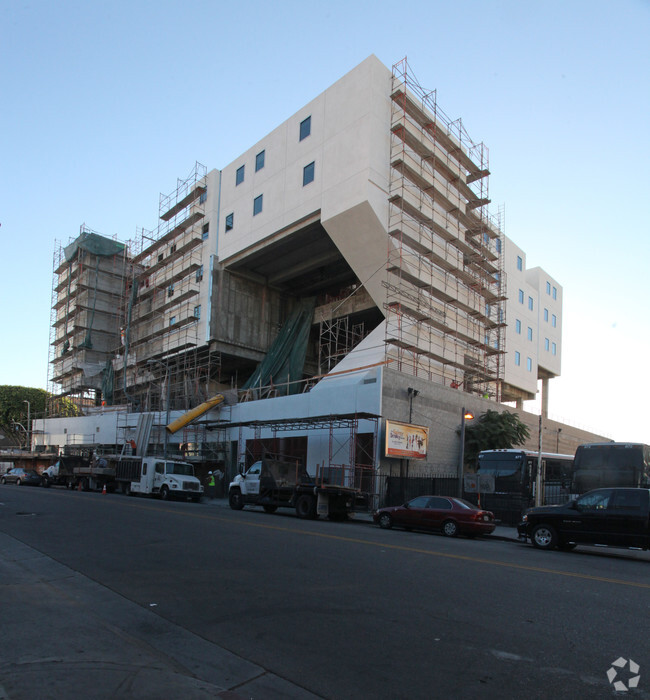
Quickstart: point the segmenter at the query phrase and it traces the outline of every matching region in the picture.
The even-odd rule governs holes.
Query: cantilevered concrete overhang
[[[321,224],[317,217],[304,222],[302,226],[279,232],[223,261],[226,270],[240,274],[295,296],[316,296],[329,293],[334,295],[342,288],[357,282],[357,277]]]

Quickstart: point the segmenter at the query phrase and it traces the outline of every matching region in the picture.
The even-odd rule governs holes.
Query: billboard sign
[[[386,434],[385,455],[388,457],[399,457],[413,459],[426,459],[428,446],[428,439],[429,429],[426,427],[403,423],[386,419]]]

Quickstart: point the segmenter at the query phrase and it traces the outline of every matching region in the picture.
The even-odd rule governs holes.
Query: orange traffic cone
[[[107,494],[106,484],[103,485],[102,493],[103,495]]]

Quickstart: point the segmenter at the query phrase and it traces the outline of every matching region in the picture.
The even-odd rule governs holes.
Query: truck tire
[[[163,485],[160,490],[160,498],[163,500],[168,500],[169,498],[169,488],[165,485]]]
[[[230,491],[229,496],[229,504],[232,510],[239,510],[243,509],[244,505],[244,500],[240,490],[238,488]]]
[[[49,477],[47,475],[43,475],[42,478],[42,486],[46,488],[48,488],[52,485],[51,484]]]
[[[305,494],[301,494],[296,503],[296,513],[299,518],[304,519],[312,519],[316,517],[317,504],[315,497]]]
[[[556,532],[553,527],[542,523],[537,525],[533,528],[530,536],[532,544],[538,549],[547,550],[554,549],[558,543],[558,538]]]

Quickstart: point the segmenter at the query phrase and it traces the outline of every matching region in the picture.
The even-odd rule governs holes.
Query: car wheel
[[[450,537],[456,537],[459,531],[457,523],[451,520],[448,520],[443,523],[442,531],[445,536]]]
[[[6,484],[6,478],[2,477],[1,483],[4,485]]]
[[[315,498],[309,495],[303,494],[298,499],[296,503],[296,513],[299,518],[304,519],[313,519],[316,515],[316,503]]]
[[[531,534],[531,540],[533,545],[537,548],[544,550],[549,550],[555,548],[557,544],[557,535],[554,529],[550,526],[543,524],[539,524],[534,527]]]
[[[230,492],[229,497],[229,504],[232,510],[241,510],[244,506],[244,502],[243,497],[239,489],[235,489]]]
[[[275,513],[277,510],[277,506],[271,505],[264,505],[263,508],[266,513]]]
[[[379,518],[378,522],[380,527],[383,529],[391,529],[393,525],[392,517],[387,513],[382,513]]]
[[[168,500],[169,498],[169,488],[165,485],[163,485],[160,490],[160,496],[162,500]]]

